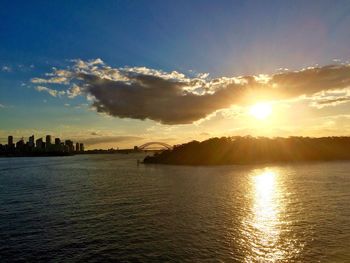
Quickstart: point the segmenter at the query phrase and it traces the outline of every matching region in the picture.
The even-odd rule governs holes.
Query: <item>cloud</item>
[[[12,70],[13,69],[9,66],[2,66],[1,71],[6,72],[11,72]]]
[[[343,103],[350,101],[350,98],[348,97],[339,97],[341,98],[331,99],[327,100],[318,102],[318,104],[323,105],[328,104],[326,105],[330,104],[335,105]]]
[[[338,97],[340,98],[329,99],[313,102],[312,101],[311,106],[318,108],[320,108],[332,106],[337,106],[337,105],[345,103],[350,102],[350,97]]]
[[[52,84],[66,84],[67,82],[67,78],[65,77],[54,77],[47,79],[39,78],[35,78],[31,79],[31,82],[37,84],[49,83]]]
[[[87,61],[84,61],[80,59],[75,59],[71,61],[74,62],[76,68],[85,69],[89,69],[95,67],[97,65],[104,65],[104,62],[99,58],[91,60]]]
[[[168,81],[158,77],[142,75],[138,75],[132,79],[130,83],[105,79],[89,75],[81,75],[81,77],[89,85],[87,90],[96,98],[93,104],[98,112],[102,112],[115,117],[139,119],[151,119],[166,124],[172,124],[191,123],[206,116],[216,110],[230,106],[238,94],[227,89],[223,89],[219,90],[213,94],[198,95],[190,92],[183,92],[184,83],[177,81]]]
[[[271,78],[272,85],[276,85],[274,87],[288,97],[293,97],[301,95],[308,95],[323,91],[340,89],[350,87],[350,65],[345,65],[342,64],[338,65],[330,65],[322,67],[314,68],[308,68],[300,71],[283,73],[275,75]]]
[[[327,91],[322,91],[318,93],[313,94],[312,96],[304,98],[311,100],[310,106],[315,107],[319,109],[325,107],[336,106],[340,104],[346,103],[350,101],[350,87],[346,88],[340,89],[338,89]]]
[[[74,98],[82,93],[82,89],[78,86],[79,85],[73,84],[71,88],[67,90],[67,94],[68,98],[72,98],[70,99]]]
[[[49,88],[42,86],[36,86],[35,89],[36,90],[40,92],[46,92],[52,96],[55,97],[64,95],[67,92],[63,91],[60,91]]]
[[[5,108],[5,105],[1,104],[0,103],[0,108]]]
[[[209,78],[207,74],[190,77],[176,71],[169,72],[141,67],[112,68],[99,59],[87,61],[74,60],[74,66],[61,70],[54,69],[53,73],[48,73],[47,83],[59,83],[52,81],[58,78],[65,78],[60,82],[73,85],[65,93],[70,99],[84,93],[96,111],[120,118],[128,118],[144,120],[149,119],[165,124],[189,124],[202,119],[217,111],[235,106],[243,106],[261,100],[286,100],[296,98],[303,95],[311,97],[320,92],[343,89],[350,87],[350,65],[346,64],[330,65],[322,67],[308,68],[293,72],[287,71],[281,71],[273,75],[267,75]]]
[[[54,66],[53,70],[54,71],[50,73],[46,73],[45,76],[49,78],[32,78],[31,81],[32,83],[39,84],[68,84],[72,76],[73,75],[71,71],[67,70],[57,69]]]

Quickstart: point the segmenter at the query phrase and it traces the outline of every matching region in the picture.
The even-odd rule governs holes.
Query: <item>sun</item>
[[[264,120],[271,115],[272,111],[272,107],[271,104],[267,103],[263,102],[265,103],[258,103],[250,107],[249,112],[251,115],[257,119],[262,120]]]

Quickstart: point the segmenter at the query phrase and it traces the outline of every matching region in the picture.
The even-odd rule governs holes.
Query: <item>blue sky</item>
[[[34,1],[2,1],[0,34],[1,38],[0,55],[3,63],[52,64],[63,63],[65,59],[79,58],[88,59],[100,57],[106,62],[115,66],[144,66],[169,70],[187,70],[191,69],[218,75],[233,74],[250,74],[263,71],[269,72],[281,67],[297,68],[315,63],[327,63],[334,59],[348,56],[348,44],[350,40],[349,25],[350,1],[171,1],[107,1]]]
[[[350,56],[350,1],[88,1],[1,1],[0,18],[0,109],[1,124],[0,129],[3,135],[9,132],[29,137],[28,132],[49,132],[67,135],[80,127],[102,130],[110,136],[124,136],[130,134],[144,138],[148,137],[138,131],[152,128],[159,123],[149,120],[143,121],[132,119],[108,118],[90,110],[85,99],[80,96],[74,100],[54,97],[42,92],[36,91],[31,79],[52,71],[52,67],[64,68],[70,65],[72,59],[80,59],[84,61],[100,58],[107,65],[114,68],[129,67],[144,67],[168,72],[177,71],[193,77],[196,73],[208,73],[213,77],[265,74],[273,74],[279,69],[299,70],[308,66],[334,64],[334,58],[346,63]],[[197,127],[187,127],[182,128],[193,134],[183,140],[192,138]],[[166,136],[175,137],[168,131]],[[51,88],[61,88],[51,84]],[[161,126],[163,130],[171,128]]]

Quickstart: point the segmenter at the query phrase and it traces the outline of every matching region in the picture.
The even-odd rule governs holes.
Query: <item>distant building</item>
[[[60,139],[61,138],[55,138],[55,144],[53,148],[55,151],[60,152],[64,150],[64,146]]]
[[[28,145],[30,148],[34,148],[35,144],[34,137],[34,135],[33,135],[29,137]]]
[[[84,145],[81,143],[74,143],[70,140],[66,140],[63,142],[58,138],[52,138],[51,135],[47,135],[43,138],[40,138],[36,140],[34,135],[29,136],[27,143],[22,137],[18,142],[14,143],[13,136],[9,135],[8,138],[8,144],[4,145],[0,145],[0,155],[8,154],[16,156],[27,156],[48,155],[64,155],[67,153],[74,154],[76,148],[76,153],[84,151]]]
[[[61,143],[61,142],[60,138],[55,138],[55,145],[60,145]]]
[[[16,149],[19,151],[23,151],[24,149],[24,144],[25,146],[24,140],[22,137],[16,144]]]
[[[46,135],[46,144],[47,146],[51,144],[51,135]]]
[[[40,138],[36,140],[36,148],[42,150],[40,149],[44,149],[44,145],[45,145],[42,138]]]
[[[8,145],[9,147],[13,146],[13,136],[8,136]]]
[[[65,141],[65,147],[66,145],[65,149],[69,152],[73,152],[74,151],[74,147],[73,142],[74,141],[68,140]]]

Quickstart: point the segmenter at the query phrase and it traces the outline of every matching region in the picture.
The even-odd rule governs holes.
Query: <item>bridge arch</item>
[[[149,142],[147,143],[146,143],[138,147],[139,148],[137,149],[144,150],[150,146],[156,145],[159,146],[163,146],[161,147],[165,148],[169,150],[172,149],[172,146],[168,144],[161,142]]]

